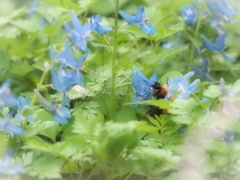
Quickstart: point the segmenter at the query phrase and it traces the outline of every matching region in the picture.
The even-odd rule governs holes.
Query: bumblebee
[[[166,97],[168,90],[162,86],[159,84],[161,83],[155,82],[155,84],[153,84],[150,88],[150,89],[152,96],[158,100],[159,99],[164,99]],[[149,116],[155,118],[155,116],[160,116],[162,114],[168,114],[168,111],[165,109],[160,109],[159,107],[155,106],[150,106],[150,109],[146,112],[147,116]]]
[[[155,84],[151,86],[150,85],[150,90],[153,97],[154,97],[158,100],[159,99],[164,99],[166,97],[168,90],[164,88],[164,87],[159,84],[161,83],[155,82]]]

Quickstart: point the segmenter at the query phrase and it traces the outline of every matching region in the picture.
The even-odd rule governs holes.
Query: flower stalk
[[[112,66],[112,74],[111,91],[111,108],[112,106],[111,111],[110,118],[114,119],[113,118],[115,113],[115,83],[116,69],[117,53],[117,44],[118,38],[117,40],[118,34],[118,14],[119,4],[119,0],[114,1],[116,2],[115,7],[115,16],[114,33],[113,49]]]

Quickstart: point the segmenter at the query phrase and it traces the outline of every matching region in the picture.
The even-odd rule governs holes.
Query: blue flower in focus
[[[193,26],[195,25],[196,19],[196,17],[197,19],[195,10],[192,5],[188,5],[187,7],[182,6],[180,9],[182,16],[183,16],[184,20],[188,25]]]
[[[17,104],[17,100],[11,93],[9,88],[11,85],[11,84],[10,80],[7,80],[7,82],[6,80],[0,88],[0,107],[1,107],[5,105],[12,107],[16,106]]]
[[[30,106],[30,101],[29,97],[23,98],[25,97],[20,96],[18,99],[18,104],[17,104],[18,106],[18,110],[21,112],[23,112],[24,107],[29,106]],[[22,115],[24,114],[19,113],[15,115],[15,119],[22,121],[26,118]],[[35,117],[31,115],[28,115],[28,120],[29,122],[34,121]]]
[[[23,133],[23,131],[21,127],[17,125],[14,124],[11,120],[11,115],[9,115],[4,119],[0,119],[0,131],[2,131],[13,134],[19,135]]]
[[[167,80],[167,84],[166,89],[168,89],[168,92],[165,98],[165,100],[169,100],[174,94],[174,91],[177,91],[179,93],[176,98],[184,99],[188,99],[189,95],[193,93],[196,89],[200,80],[201,79],[196,79],[194,82],[189,85],[188,83],[188,79],[195,74],[194,73],[193,70],[185,75],[178,78],[179,77],[173,78],[168,78]]]
[[[118,11],[119,13],[126,22],[131,25],[140,27],[143,33],[147,34],[151,34],[156,33],[156,32],[155,28],[151,26],[148,22],[148,18],[145,15],[145,13],[144,6],[140,7],[139,7],[136,12],[135,16],[129,14],[125,12],[120,10],[121,11]]]
[[[77,49],[86,52],[90,52],[90,51],[87,46],[87,40],[92,30],[94,30],[92,24],[89,24],[81,26],[76,15],[74,11],[71,11],[72,17],[72,22],[73,30],[69,27],[68,23],[64,22],[64,27],[68,37],[69,37],[70,41],[72,41]]]
[[[82,85],[80,84],[83,84],[83,76],[81,72],[79,71],[82,70],[84,68],[83,64],[87,57],[87,55],[83,55],[78,61],[76,61],[73,54],[68,41],[66,41],[65,44],[65,56],[69,66],[73,69],[72,76],[73,80],[77,83],[76,84]]]
[[[150,86],[157,82],[158,76],[158,72],[157,72],[149,79],[145,77],[142,73],[137,67],[133,66],[134,76],[133,74],[132,80],[132,84],[136,93],[136,96],[133,98],[133,102],[141,101],[143,100],[147,100],[151,99],[151,95]],[[133,104],[138,107],[139,107],[139,104]]]
[[[202,37],[204,42],[203,43],[204,48],[208,49],[209,51],[216,52],[220,52],[223,57],[225,61],[233,61],[234,59],[230,57],[229,57],[223,52],[224,48],[224,43],[226,36],[226,34],[223,34],[219,35],[216,39],[215,43],[211,42],[210,40],[203,36]]]
[[[40,102],[40,103],[43,107],[45,109],[49,111],[53,112],[53,119],[60,124],[67,124],[67,119],[70,118],[71,118],[70,110],[69,109],[65,107],[60,104],[56,104],[53,100],[52,103],[50,103],[45,99],[44,98],[39,92],[38,90],[34,89],[34,91],[38,98]]]
[[[222,17],[225,21],[229,22],[233,22],[235,21],[231,20],[229,16],[234,15],[236,15],[238,13],[237,10],[232,7],[229,1],[230,0],[207,0],[207,4],[208,8],[214,16],[218,16]]]
[[[13,158],[12,160],[13,152],[13,151],[9,149],[8,148],[5,154],[0,161],[0,174],[8,175],[12,175],[25,173],[25,169],[19,166],[13,164]]]
[[[98,24],[102,21],[102,16],[100,15],[93,15],[95,16],[91,16],[90,20],[90,24],[92,24],[92,29],[96,31],[99,35],[103,35],[108,32],[110,32],[114,29],[108,27],[104,27]]]

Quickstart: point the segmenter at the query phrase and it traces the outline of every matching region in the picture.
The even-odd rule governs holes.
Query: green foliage
[[[13,156],[9,157],[9,162],[22,167],[26,170],[26,174],[16,175],[21,179],[68,179],[72,180],[77,179],[89,180],[102,179],[116,180],[163,179],[183,179],[184,170],[197,170],[185,176],[196,180],[199,170],[205,178],[222,180],[227,179],[239,179],[240,171],[239,167],[240,135],[239,122],[233,123],[232,119],[239,119],[240,66],[239,62],[238,27],[237,23],[223,22],[222,30],[226,35],[224,53],[233,58],[232,62],[225,62],[220,53],[207,50],[203,45],[202,34],[212,40],[218,36],[219,30],[212,27],[211,21],[214,17],[210,12],[206,14],[207,8],[206,1],[198,0],[196,24],[192,26],[187,25],[180,11],[181,6],[186,6],[194,3],[189,0],[170,0],[154,1],[140,0],[134,1],[120,0],[118,9],[134,15],[138,7],[144,5],[146,18],[141,23],[147,21],[156,29],[156,33],[150,34],[143,33],[140,27],[127,24],[119,14],[118,20],[114,11],[119,0],[39,0],[37,4],[29,6],[30,0],[14,1],[0,0],[0,57],[1,83],[10,78],[12,84],[10,89],[0,87],[0,153],[1,157],[0,166],[5,163],[6,151],[10,147],[13,151]],[[112,28],[112,32],[100,35],[96,32],[87,33],[81,37],[75,30],[79,42],[82,37],[91,52],[78,51],[70,40],[70,47],[76,60],[84,55],[88,55],[81,67],[76,67],[83,76],[83,83],[75,84],[65,90],[54,87],[58,82],[53,83],[51,68],[56,64],[57,70],[66,67],[59,80],[59,84],[63,83],[67,71],[73,73],[72,66],[64,57],[54,61],[50,61],[49,45],[58,54],[65,50],[65,42],[67,37],[63,26],[66,21],[73,30],[71,15],[71,10],[74,10],[81,25],[86,28],[90,21],[90,17],[98,14],[102,15],[102,21],[99,25]],[[152,84],[140,74],[136,82],[140,83],[141,91],[132,85],[134,72],[132,66],[139,68],[144,76],[148,79],[157,71],[159,75],[157,81],[168,91],[175,91],[172,96],[167,102],[163,99],[145,99],[150,92]],[[29,96],[31,103],[26,105],[22,108],[10,105],[6,99],[11,92],[14,97]],[[153,107],[157,107],[165,112],[159,116],[149,117],[146,112]],[[192,87],[186,85],[198,78],[202,79],[195,91],[191,93]],[[10,132],[12,123],[24,131],[20,136]],[[59,124],[55,116],[64,117],[69,109],[67,124]],[[32,89],[38,89],[48,101],[38,100]],[[183,80],[183,76],[191,70],[197,75]],[[180,99],[176,91],[181,94],[191,92],[188,99]],[[70,102],[69,108],[62,99],[65,92]],[[166,79],[170,77],[177,81],[177,87],[172,86],[171,82]],[[185,150],[189,154],[194,153],[192,159],[184,159]],[[136,94],[141,101],[132,103]],[[239,21],[239,14],[229,18]],[[202,66],[205,58],[208,62],[208,67]],[[195,135],[198,129],[208,129]],[[0,179],[5,177],[0,168]],[[29,123],[28,118],[34,116],[34,120]],[[185,167],[185,160],[192,162]],[[236,1],[233,7],[240,8]],[[220,80],[221,76],[225,80],[225,84]],[[194,164],[196,158],[200,163]],[[22,114],[23,120],[18,119]],[[10,119],[5,121],[10,114]],[[197,152],[188,147],[193,147]],[[193,173],[197,176],[192,178]]]

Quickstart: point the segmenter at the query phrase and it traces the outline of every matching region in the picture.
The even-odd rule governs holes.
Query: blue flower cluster
[[[233,61],[234,59],[228,56],[224,53],[225,45],[225,40],[227,36],[227,35],[222,28],[221,22],[220,21],[222,17],[226,22],[234,22],[230,18],[231,15],[233,15],[237,14],[237,11],[231,6],[229,1],[227,0],[206,0],[206,3],[209,11],[213,16],[213,20],[209,19],[206,20],[206,22],[211,22],[211,26],[216,29],[216,31],[218,35],[214,42],[213,42],[203,35],[201,35],[202,41],[203,41],[203,45],[198,51],[196,48],[195,55],[196,55],[200,54],[201,50],[205,48],[206,49],[212,52],[216,52],[220,53],[225,61]],[[201,12],[198,12],[200,8],[197,0],[194,0],[194,5],[189,5],[185,7],[181,7],[180,10],[185,22],[187,24],[193,28],[195,28],[196,23],[199,17],[198,17]],[[210,81],[215,81],[215,80],[209,73],[207,69],[208,63],[208,61],[206,57],[202,57],[201,59],[203,59],[202,63],[203,63],[201,68],[195,66],[194,65],[192,69],[196,74],[197,75],[201,75],[203,79]],[[208,10],[204,10],[205,12]]]
[[[87,55],[84,55],[77,60],[75,58],[71,49],[70,44],[67,39],[65,42],[65,48],[61,53],[56,54],[53,48],[49,47],[50,54],[50,58],[54,63],[52,67],[51,66],[52,82],[53,88],[63,94],[63,101],[66,106],[70,107],[70,103],[67,97],[66,92],[71,89],[74,84],[81,85],[83,84],[83,76],[81,71],[84,67],[83,64],[87,57]],[[102,15],[97,15],[91,16],[88,24],[82,26],[79,22],[75,12],[71,10],[72,20],[72,25],[73,29],[69,26],[67,22],[64,23],[64,27],[68,37],[71,42],[73,42],[75,47],[79,50],[85,52],[91,52],[87,46],[88,38],[93,30],[100,35],[103,35],[108,32],[112,31],[112,28],[104,27],[99,24],[102,20]],[[35,92],[40,102],[45,109],[49,111],[53,112],[53,119],[61,124],[67,124],[67,118],[70,118],[71,116],[69,109],[65,107],[60,104],[56,104],[53,100],[51,104],[45,100],[39,92],[35,88]]]
[[[11,108],[13,108],[17,106],[18,102],[16,98],[14,97],[10,91],[11,82],[12,81],[8,80],[4,82],[0,89],[0,108],[4,107],[2,106],[7,106]],[[2,119],[0,119],[0,131],[6,132],[7,133],[19,135],[23,133],[23,129],[19,126],[15,124],[12,120],[13,119],[12,117],[13,113],[10,111],[6,117]]]
[[[88,39],[90,35],[91,32],[94,31],[98,33],[99,35],[103,35],[108,32],[112,31],[112,28],[104,27],[98,24],[102,21],[102,16],[100,15],[96,15],[91,17],[90,19],[90,23],[82,26],[81,25],[79,22],[75,12],[73,11],[71,11],[72,19],[72,21],[73,31],[70,27],[67,22],[64,23],[64,27],[68,37],[69,37],[70,41],[72,41],[77,49],[86,52],[90,52],[89,48],[87,47]]]
[[[189,85],[188,80],[191,76],[195,75],[194,74],[193,70],[185,75],[180,77],[172,78],[167,78],[167,84],[163,87],[168,90],[168,92],[165,98],[166,102],[167,101],[174,95],[176,95],[176,98],[187,99],[188,99],[189,95],[193,93],[196,89],[200,80],[201,79],[197,79]],[[134,73],[132,79],[132,84],[136,94],[132,101],[133,102],[147,100],[151,99],[152,95],[150,90],[152,85],[153,85],[157,82],[158,78],[158,72],[157,72],[148,79],[143,74],[137,67],[133,66],[133,69]],[[139,107],[139,104],[134,104],[134,106]]]

